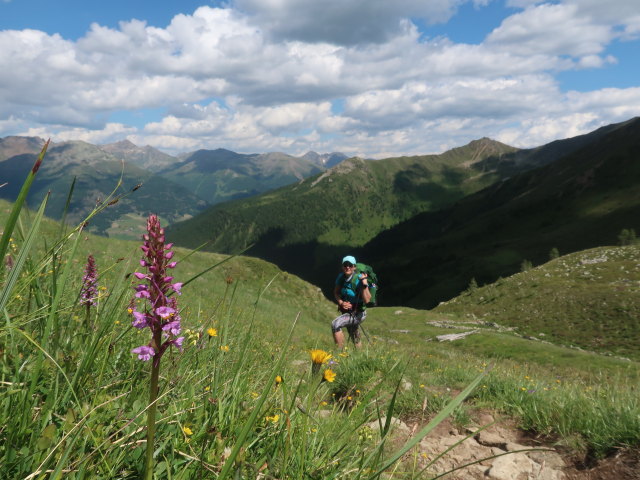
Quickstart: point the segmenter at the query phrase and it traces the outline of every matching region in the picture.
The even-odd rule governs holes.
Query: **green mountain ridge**
[[[338,260],[347,252],[376,267],[384,286],[379,300],[384,304],[404,304],[428,309],[464,290],[473,276],[483,284],[517,271],[525,258],[539,264],[554,246],[564,253],[614,242],[621,228],[634,227],[635,154],[638,119],[604,127],[591,133],[522,151],[485,138],[438,155],[368,161],[352,158],[322,174],[260,196],[216,206],[168,229],[168,234],[181,245],[194,246],[210,240],[209,249],[222,252],[238,251],[253,244],[248,253],[274,262],[282,268],[320,286],[328,295]],[[592,205],[583,205],[580,194],[595,171],[605,176],[600,194],[584,196]],[[582,217],[590,209],[609,209],[605,217]]]
[[[605,135],[597,135],[593,141],[556,161],[536,169],[521,173],[478,192],[441,211],[422,213],[375,238],[362,249],[385,277],[395,279],[388,287],[387,295],[401,303],[423,308],[430,308],[464,290],[473,277],[481,284],[493,282],[499,277],[517,272],[524,259],[538,264],[546,260],[552,247],[567,253],[597,246],[614,244],[621,229],[636,227],[640,210],[640,163],[637,158],[640,145],[640,118],[611,128]]]
[[[276,247],[317,241],[329,245],[361,245],[381,231],[424,210],[444,206],[495,181],[496,171],[479,171],[480,160],[514,150],[510,147],[484,138],[440,155],[404,157],[381,160],[348,159],[323,173],[296,183],[249,199],[227,203],[210,208],[197,218],[170,227],[171,235],[179,242],[196,242],[212,239],[211,250],[230,251],[256,243],[258,250],[262,244],[274,246],[274,236],[278,237]]]

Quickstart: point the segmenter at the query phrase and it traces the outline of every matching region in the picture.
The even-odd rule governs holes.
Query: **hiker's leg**
[[[344,348],[344,334],[341,328],[346,327],[350,324],[351,318],[350,314],[346,313],[341,315],[332,321],[332,330],[334,341],[337,346],[340,350]]]

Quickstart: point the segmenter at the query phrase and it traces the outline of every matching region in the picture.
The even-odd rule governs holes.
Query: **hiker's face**
[[[350,273],[353,271],[354,267],[354,265],[348,262],[346,262],[342,264],[343,270],[346,273]]]

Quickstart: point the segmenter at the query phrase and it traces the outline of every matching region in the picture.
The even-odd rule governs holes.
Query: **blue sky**
[[[202,148],[226,148],[240,152],[282,151],[299,156],[309,150],[379,158],[395,155],[435,153],[487,136],[517,147],[530,147],[592,131],[600,126],[640,115],[640,3],[636,0],[564,0],[548,2],[533,0],[343,0],[255,0],[156,2],[145,1],[0,0],[0,136],[33,135],[58,141],[82,140],[98,144],[126,139],[174,154]]]

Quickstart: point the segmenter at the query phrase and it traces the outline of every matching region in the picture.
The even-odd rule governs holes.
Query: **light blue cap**
[[[348,262],[354,265],[356,264],[356,260],[354,256],[353,256],[347,255],[349,256],[345,256],[342,260],[342,263]]]

